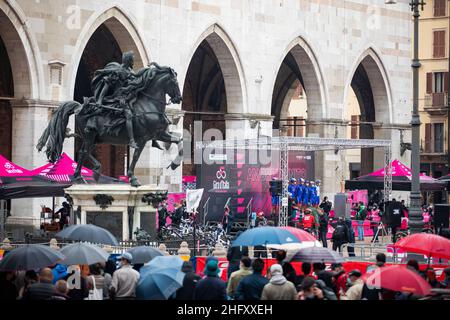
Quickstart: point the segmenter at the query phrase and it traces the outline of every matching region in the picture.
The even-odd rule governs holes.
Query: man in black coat
[[[176,291],[175,300],[193,300],[194,296],[194,292],[196,287],[198,283],[202,278],[194,272],[193,266],[190,261],[185,261],[182,266],[181,271],[185,273],[185,277],[184,278],[182,287]]]
[[[232,272],[239,270],[240,262],[240,261],[244,256],[248,256],[248,248],[247,246],[237,247],[231,247],[231,245],[228,249],[227,254],[227,259],[229,262],[229,264],[227,272],[227,278],[229,279],[231,275]],[[242,231],[239,231],[236,235],[235,240],[241,233],[242,235]]]
[[[1,272],[0,275],[0,300],[16,300],[16,299],[18,295],[18,291],[14,283],[15,279],[14,280],[15,276],[14,272]]]
[[[235,300],[248,300],[252,301],[261,299],[262,292],[265,285],[270,281],[262,275],[264,268],[264,260],[257,258],[252,263],[253,274],[247,276],[242,279],[239,284],[236,290],[235,295]]]
[[[39,282],[32,284],[28,289],[24,295],[23,300],[50,300],[55,294],[55,288],[52,283],[53,279],[53,274],[51,268],[43,268],[39,275]]]
[[[211,260],[207,262],[204,273],[206,277],[199,281],[194,291],[194,300],[227,300],[226,287],[226,283],[219,278],[220,269],[216,260]]]

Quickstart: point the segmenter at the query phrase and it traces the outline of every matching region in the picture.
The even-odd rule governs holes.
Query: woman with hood
[[[261,300],[297,300],[297,291],[294,284],[286,279],[283,275],[283,271],[282,266],[278,264],[275,264],[270,267],[270,278],[269,283],[265,285],[262,293]]]

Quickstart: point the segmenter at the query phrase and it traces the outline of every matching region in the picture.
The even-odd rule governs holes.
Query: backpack
[[[334,230],[332,235],[332,239],[335,240],[344,240],[345,238],[345,227],[342,225],[337,225]]]
[[[358,212],[356,217],[358,221],[359,220],[365,220],[367,216],[367,209],[365,208],[360,212]]]

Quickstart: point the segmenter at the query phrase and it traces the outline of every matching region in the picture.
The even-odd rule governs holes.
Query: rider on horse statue
[[[131,104],[132,97],[126,94],[124,90],[136,76],[133,70],[134,59],[134,55],[132,51],[124,53],[122,57],[122,64],[115,62],[108,63],[104,69],[97,70],[91,83],[96,104],[101,108],[105,105],[112,105],[117,106],[122,109],[126,119],[126,127],[129,138],[129,145],[133,148],[138,148],[134,138],[133,119],[133,112]]]

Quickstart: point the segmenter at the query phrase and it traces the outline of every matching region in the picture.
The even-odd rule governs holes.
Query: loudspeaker
[[[390,227],[400,227],[401,225],[401,219],[403,215],[401,211],[401,203],[397,201],[393,202],[394,201],[390,201],[385,203],[385,211],[382,217],[382,222],[386,225]]]
[[[434,225],[437,230],[441,228],[448,229],[449,227],[449,219],[450,205],[446,204],[435,204],[434,209]]]
[[[351,217],[350,212],[350,203],[347,202],[348,198],[348,194],[344,193],[336,193],[334,199],[334,207],[335,217],[338,218],[343,217],[341,218],[347,219]]]
[[[271,180],[273,181],[269,181],[269,190],[272,196],[278,196],[282,194],[282,190],[283,186],[282,185],[282,181],[280,180]]]

